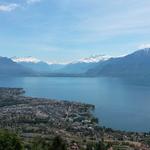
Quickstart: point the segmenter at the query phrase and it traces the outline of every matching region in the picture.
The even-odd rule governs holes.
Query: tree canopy
[[[6,130],[0,130],[0,150],[22,150],[23,149],[21,141],[17,135]]]

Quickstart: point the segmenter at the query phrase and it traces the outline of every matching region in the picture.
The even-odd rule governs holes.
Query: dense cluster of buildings
[[[91,111],[94,107],[93,105],[83,104],[75,102],[61,101],[52,100],[36,98],[22,96],[21,93],[24,91],[21,89],[8,89],[4,88],[6,89],[0,89],[0,95],[1,100],[0,101],[5,102],[5,105],[3,102],[3,107],[1,107],[0,112],[0,127],[3,128],[9,128],[16,129],[20,132],[27,137],[27,136],[29,132],[29,136],[36,134],[41,134],[45,135],[54,134],[59,134],[59,132],[61,132],[65,135],[66,135],[70,134],[70,136],[74,135],[87,136],[95,136],[95,138],[100,136],[101,135],[97,133],[98,125],[97,119],[92,115]],[[8,102],[9,105],[7,105],[7,100]],[[10,102],[11,99],[11,104]]]
[[[78,142],[78,143],[87,141],[89,142],[94,141],[105,140],[106,143],[110,143],[112,145],[122,146],[134,149],[133,147],[137,147],[143,149],[148,150],[149,148],[148,144],[150,144],[150,133],[140,133],[117,131],[113,131],[115,130],[100,127],[97,118],[96,119],[92,113],[93,108],[94,109],[93,105],[74,102],[64,101],[51,100],[49,99],[35,98],[23,96],[24,90],[17,88],[0,88],[0,128],[4,128],[17,131],[25,140],[27,140],[38,136],[46,138],[55,136],[60,134],[64,138],[69,141],[70,140]],[[73,148],[78,147],[76,143],[70,146]]]

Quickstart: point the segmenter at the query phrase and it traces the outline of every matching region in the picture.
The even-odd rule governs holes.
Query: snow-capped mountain
[[[83,73],[85,72],[89,69],[95,66],[98,62],[102,62],[107,60],[111,58],[109,56],[101,55],[94,55],[92,56],[87,58],[83,58],[72,62],[67,64],[63,63],[53,63],[50,61],[41,61],[41,60],[34,57],[28,56],[30,57],[24,57],[18,58],[20,57],[12,57],[11,59],[15,62],[22,65],[23,66],[33,70],[39,73],[71,73]]]
[[[95,62],[105,61],[111,58],[110,56],[104,55],[93,55],[91,56],[86,58],[82,58],[78,60],[73,62],[74,63],[97,63]]]
[[[15,62],[19,63],[23,62],[30,63],[37,63],[41,61],[41,60],[38,59],[30,56],[28,57],[12,57],[11,59]]]
[[[0,57],[0,73],[2,74],[6,74],[10,75],[14,74],[19,75],[50,75],[50,74],[57,75],[57,74],[61,76],[66,74],[69,75],[73,75],[75,74],[80,75],[80,74],[88,76],[103,76],[124,77],[150,77],[150,48],[146,48],[134,52],[128,55],[114,58],[109,57],[104,55],[100,55],[92,56],[88,58],[84,58],[79,60],[78,61],[67,64],[51,64],[53,63],[48,64],[48,63],[35,58],[34,57],[20,58],[13,57],[12,60],[8,58],[4,57]]]
[[[15,75],[19,76],[17,75],[29,75],[33,73],[32,70],[28,69],[29,68],[24,67],[17,63],[13,61],[9,58],[5,57],[0,57],[0,75],[5,75],[10,76]]]
[[[34,71],[38,73],[48,73],[57,72],[57,70],[61,69],[65,66],[62,64],[53,64],[52,62],[42,61],[39,59],[32,57],[20,57],[22,58],[16,57],[12,57],[12,60],[17,63],[23,66],[33,70]]]
[[[105,61],[111,58],[111,57],[104,55],[94,55],[92,56],[87,58],[83,58],[76,61],[74,61],[66,65],[61,71],[61,72],[66,73],[74,74],[74,73],[78,74],[82,74],[89,70],[90,69],[96,67],[97,64]]]
[[[144,49],[143,49],[136,51],[135,52],[125,56],[124,57],[112,58],[98,65],[94,68],[88,70],[87,74],[89,75],[102,76],[106,76],[123,77],[150,77],[150,48],[146,48]]]

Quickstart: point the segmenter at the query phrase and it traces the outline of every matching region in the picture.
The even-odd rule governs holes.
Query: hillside
[[[94,68],[90,69],[87,71],[87,75],[96,76],[105,76],[122,77],[129,77],[133,76],[137,77],[137,76],[141,77],[145,77],[150,76],[150,49],[148,48],[140,50],[139,50],[131,54],[124,56],[125,57],[112,58],[102,63],[101,63]]]
[[[6,57],[0,57],[0,74],[3,75],[11,76],[14,75],[29,75],[33,73],[32,70],[29,69],[20,65],[15,62],[14,62],[10,59]]]

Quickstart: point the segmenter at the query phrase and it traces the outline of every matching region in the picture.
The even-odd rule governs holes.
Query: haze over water
[[[150,86],[149,81],[141,82],[140,84],[140,80],[128,80],[113,78],[75,78],[63,77],[59,78],[55,77],[18,77],[14,78],[8,77],[0,77],[0,87],[23,87],[26,91],[26,95],[37,97],[43,97],[64,100],[76,101],[88,103],[96,105],[95,115],[99,118],[100,124],[110,128],[117,129],[135,131],[150,131]]]

